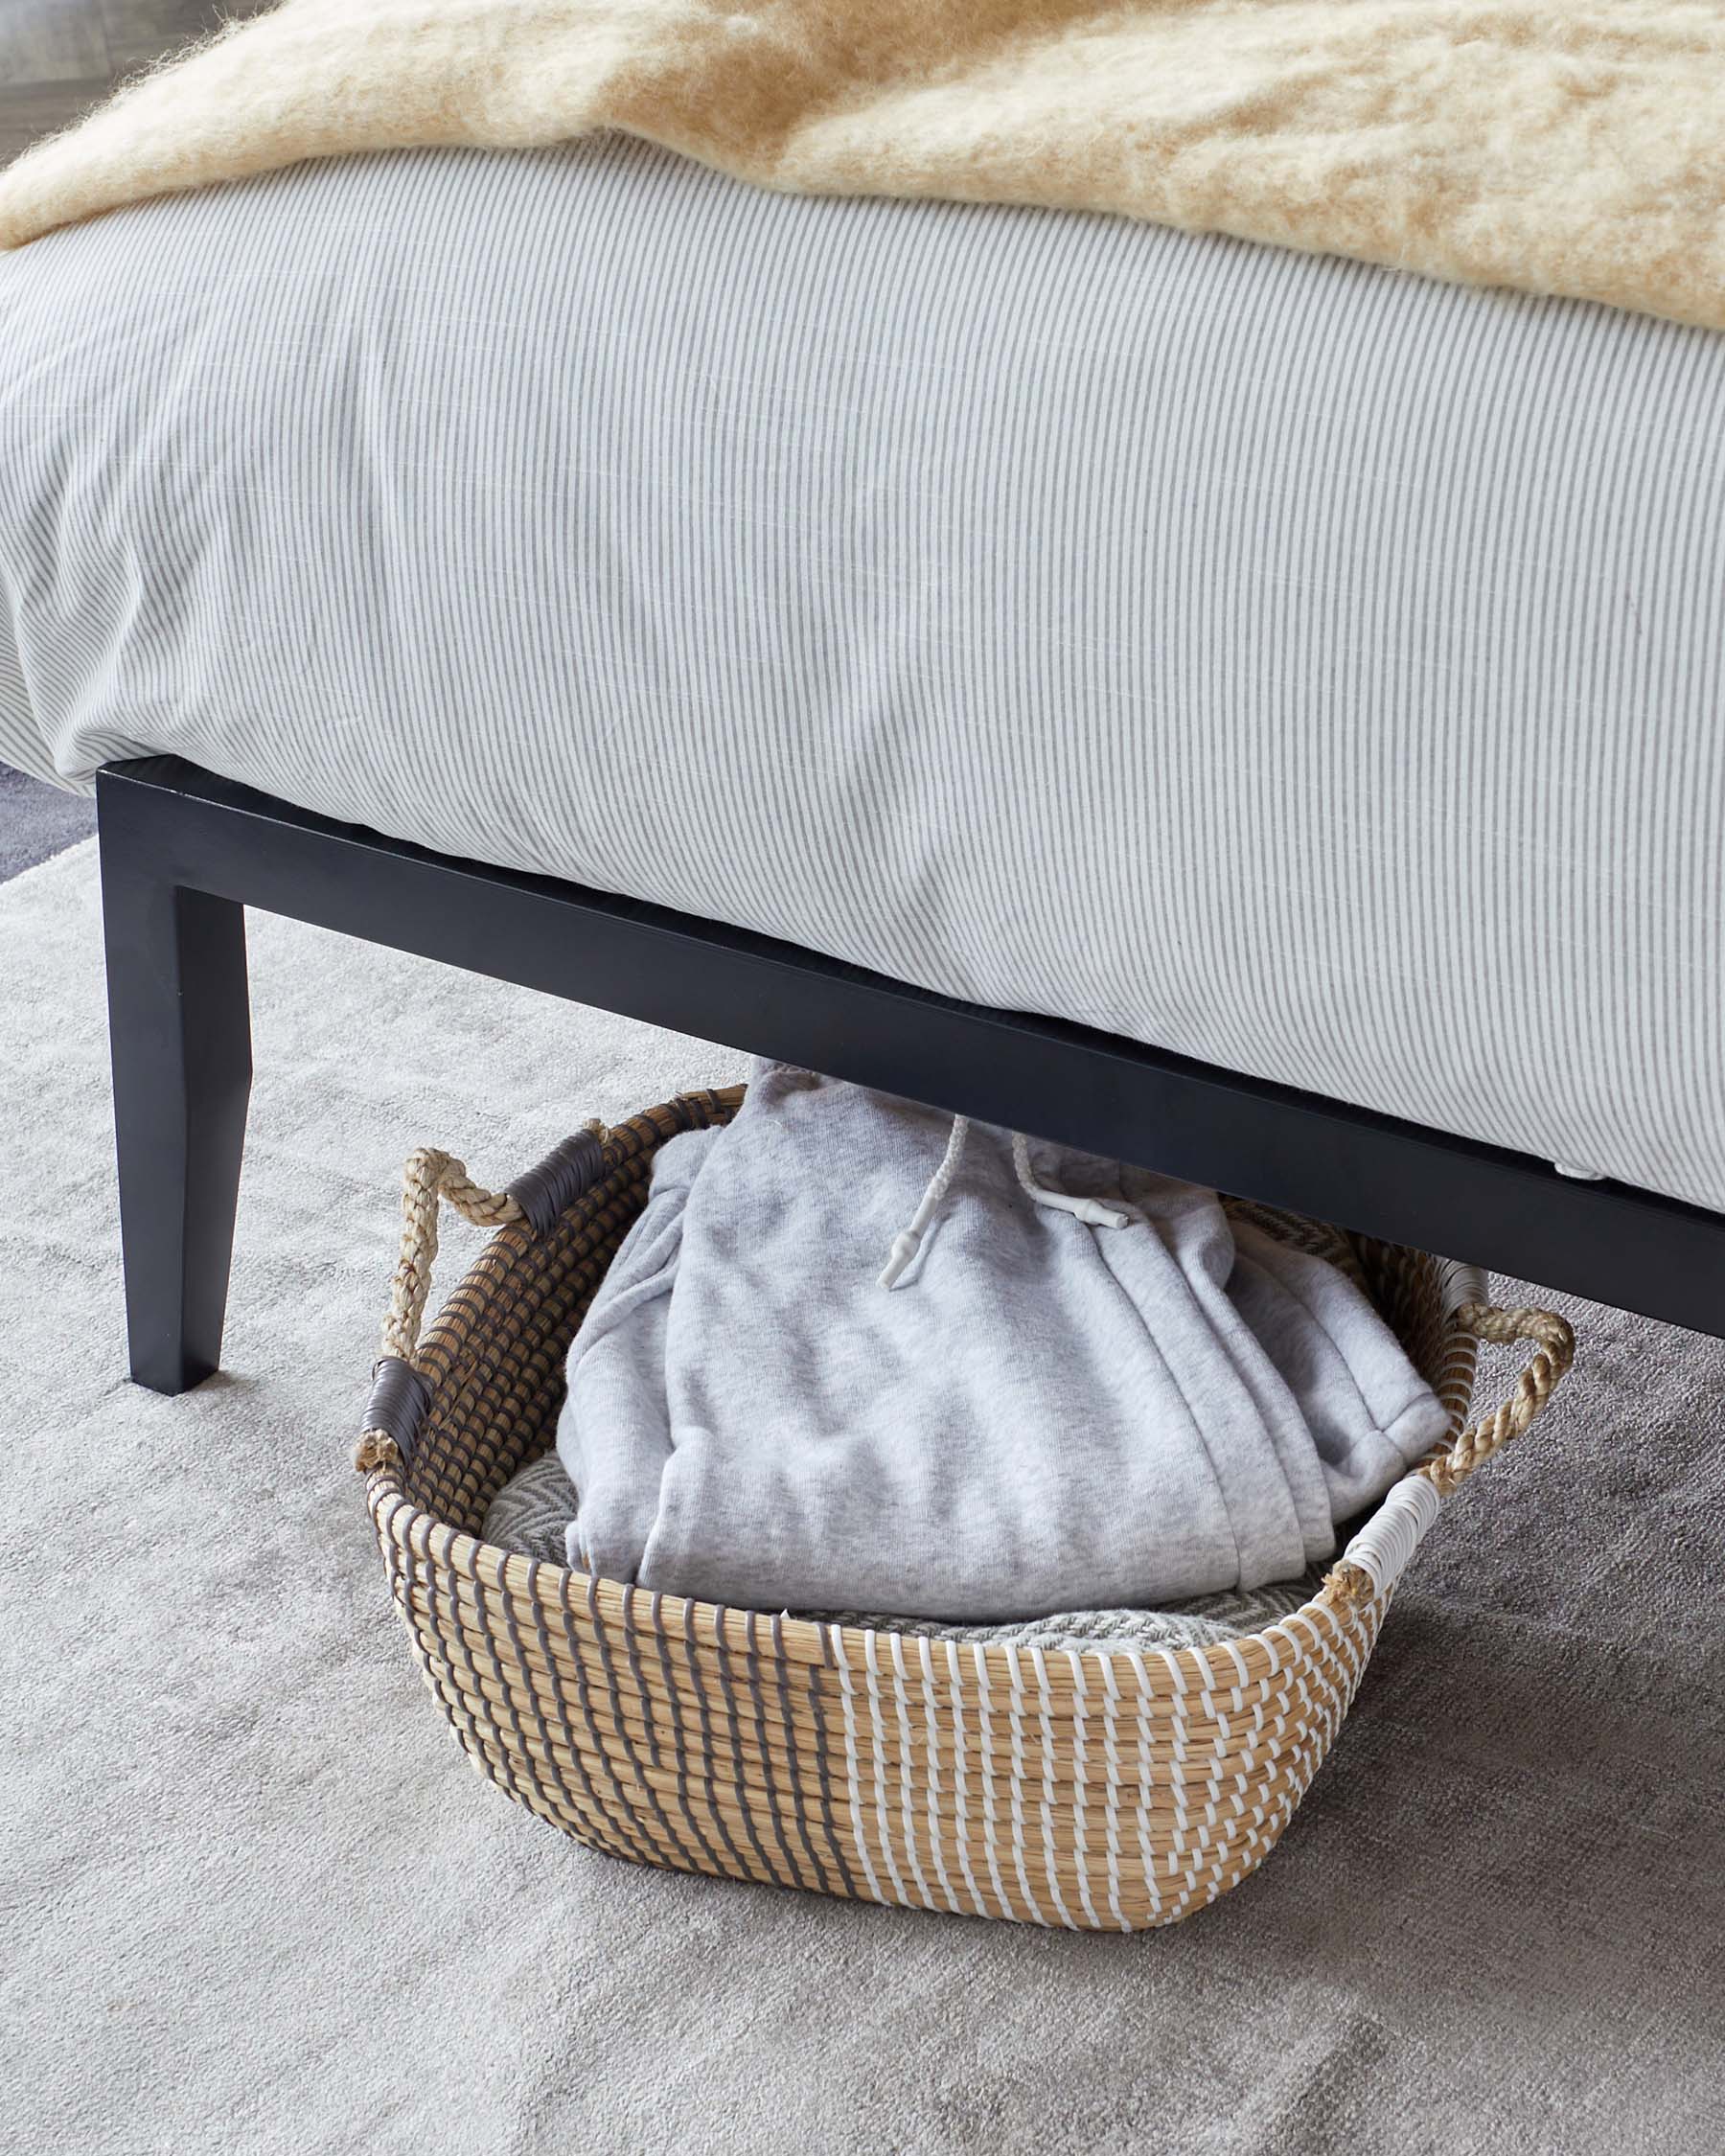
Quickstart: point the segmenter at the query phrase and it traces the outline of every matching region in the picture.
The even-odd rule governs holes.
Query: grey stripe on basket
[[[588,1772],[580,1744],[575,1738],[572,1709],[553,1647],[545,1616],[545,1598],[540,1592],[540,1560],[528,1558],[525,1591],[535,1628],[536,1641],[553,1697],[557,1732],[556,1741],[546,1738],[554,1755],[572,1764],[581,1787],[582,1802],[568,1797],[570,1813],[582,1822],[582,1828],[609,1854],[619,1855],[625,1853]],[[560,1787],[564,1786],[561,1766],[557,1769]]]
[[[560,1569],[554,1571],[565,1639],[575,1674],[577,1702],[589,1745],[604,1770],[615,1809],[604,1806],[605,1815],[622,1847],[643,1861],[652,1861],[655,1853],[651,1842],[637,1823],[631,1800],[624,1790],[609,1745],[598,1726],[587,1679],[586,1658],[575,1613],[568,1599],[571,1575]],[[592,1610],[591,1586],[588,1582],[588,1611]],[[579,1751],[578,1741],[571,1748]]]
[[[818,1627],[822,1652],[821,1663],[807,1668],[807,1695],[813,1725],[815,1764],[825,1841],[837,1868],[842,1893],[855,1898],[858,1892],[839,1837],[835,1814],[828,1751],[829,1742],[822,1680],[833,1664],[833,1647],[827,1627]],[[806,1762],[806,1750],[798,1758]]]
[[[711,1610],[712,1638],[715,1650],[714,1662],[727,1724],[731,1770],[737,1792],[737,1800],[750,1846],[760,1867],[757,1876],[776,1884],[795,1885],[794,1869],[787,1879],[769,1857],[758,1831],[757,1811],[748,1784],[732,1669],[732,1654],[726,1636],[728,1611],[716,1607]]]
[[[728,1868],[736,1876],[747,1876],[748,1869],[721,1810],[718,1800],[712,1723],[706,1688],[702,1675],[699,1646],[695,1627],[695,1602],[685,1599],[682,1604],[683,1616],[682,1637],[690,1690],[695,1702],[702,1747],[703,1791],[708,1813],[722,1839],[731,1862]]]
[[[750,1609],[744,1613],[746,1679],[753,1711],[761,1755],[762,1778],[769,1815],[778,1852],[794,1885],[812,1884],[802,1877],[786,1834],[772,1761],[772,1743],[761,1671],[761,1660],[756,1639],[758,1613]],[[787,1724],[783,1733],[787,1754],[794,1744],[793,1732]],[[778,1634],[775,1626],[774,1639],[776,1644]]]
[[[707,1836],[691,1797],[688,1755],[685,1741],[678,1681],[670,1657],[670,1640],[663,1623],[661,1593],[654,1591],[649,1597],[649,1623],[654,1640],[659,1675],[665,1690],[665,1715],[668,1725],[678,1803],[684,1819],[710,1869],[721,1875],[726,1869],[723,1859]]]
[[[656,1772],[663,1771],[663,1758],[656,1710],[640,1657],[639,1644],[642,1629],[638,1613],[641,1592],[632,1582],[624,1586],[621,1628],[630,1670],[639,1700],[649,1763]],[[686,1825],[705,1856],[713,1853],[690,1804],[680,1737],[674,1701],[666,1700],[665,1712],[678,1803]],[[649,1621],[656,1633],[659,1622],[659,1595],[654,1594],[647,1595]],[[589,1580],[588,1608],[594,1607],[594,1583]],[[685,1846],[678,1837],[678,1849]]]
[[[771,1663],[784,1748],[785,1775],[799,1842],[808,1859],[808,1869],[800,1880],[805,1886],[817,1886],[823,1892],[834,1891],[811,1834],[804,1797],[803,1778],[804,1755],[794,1722],[790,1678],[792,1665],[785,1649],[782,1612],[770,1615]]]
[[[1693,328],[1109,218],[1003,206],[801,198],[745,188],[667,152],[611,137],[547,152],[425,151],[330,161],[98,218],[0,260],[0,758],[81,781],[105,758],[170,750],[326,813],[439,847],[743,925],[990,1005],[1062,1015],[1219,1064],[1725,1207],[1725,336]]]
[[[594,1823],[577,1802],[563,1774],[563,1753],[568,1728],[559,1696],[555,1736],[544,1710],[543,1692],[545,1679],[534,1671],[526,1657],[515,1596],[509,1587],[506,1568],[500,1568],[496,1591],[509,1644],[509,1664],[499,1676],[508,1688],[517,1736],[527,1753],[535,1786],[543,1793],[548,1814],[560,1824],[591,1827]],[[536,1755],[526,1743],[521,1715],[514,1695],[516,1685],[525,1691],[539,1747]],[[529,1607],[542,1636],[542,1615],[529,1594]],[[542,1777],[548,1774],[554,1792],[544,1794]],[[475,1595],[479,1593],[478,1564],[474,1568]]]
[[[477,1688],[465,1681],[451,1654],[438,1616],[438,1565],[431,1557],[431,1539],[435,1526],[430,1515],[423,1513],[409,1523],[403,1551],[404,1604],[411,1627],[429,1662],[446,1673],[435,1688],[460,1744],[482,1773],[506,1794],[513,1794],[512,1784],[499,1770],[485,1738],[476,1710]],[[410,1599],[417,1578],[423,1600],[416,1611]],[[420,1535],[422,1547],[415,1548],[414,1535]],[[456,1705],[457,1695],[466,1705]]]
[[[585,1603],[600,1663],[614,1732],[613,1741],[621,1744],[638,1800],[643,1800],[663,1833],[666,1854],[674,1853],[678,1865],[687,1869],[699,1869],[643,1767],[629,1726],[624,1701],[619,1688],[606,1623],[598,1609],[596,1578],[587,1575],[585,1585]],[[627,1617],[622,1627],[630,1651],[633,1652],[633,1627]]]
[[[526,1803],[530,1800],[518,1783],[510,1751],[497,1719],[498,1708],[484,1697],[477,1660],[464,1626],[459,1593],[460,1575],[452,1555],[458,1530],[447,1522],[438,1522],[426,1535],[426,1610],[435,1630],[439,1653],[468,1699],[475,1739],[484,1756],[489,1777],[502,1789]],[[509,1694],[494,1644],[488,1640],[487,1650],[495,1681]],[[439,1627],[436,1613],[438,1582],[442,1582],[445,1623]],[[451,1644],[460,1658],[458,1663],[450,1660]],[[440,1545],[432,1561],[433,1535]]]
[[[491,1678],[500,1699],[491,1704],[497,1743],[515,1792],[526,1807],[555,1823],[561,1819],[558,1803],[541,1779],[540,1761],[530,1746],[517,1695],[518,1684],[532,1692],[530,1680],[521,1663],[520,1641],[504,1589],[502,1598],[509,1643],[507,1658],[500,1650],[493,1627],[489,1599],[477,1565],[468,1576],[476,1624],[490,1666]],[[458,1575],[449,1561],[453,1535],[445,1543],[444,1561],[449,1568],[452,1591]],[[517,1777],[524,1778],[524,1790]]]

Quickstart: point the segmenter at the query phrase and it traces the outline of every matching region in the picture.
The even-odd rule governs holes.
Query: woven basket
[[[529,1810],[600,1850],[634,1861],[892,1903],[1049,1924],[1128,1930],[1172,1922],[1214,1899],[1256,1867],[1279,1838],[1347,1711],[1399,1574],[1445,1494],[1538,1415],[1575,1353],[1570,1327],[1549,1312],[1487,1308],[1479,1273],[1389,1245],[1350,1237],[1370,1293],[1452,1413],[1452,1437],[1392,1490],[1309,1603],[1268,1629],[1221,1645],[1169,1652],[1058,1652],[859,1630],[686,1602],[507,1553],[475,1538],[490,1502],[512,1475],[554,1442],[566,1348],[606,1267],[643,1202],[655,1149],[677,1132],[728,1121],[743,1094],[734,1089],[680,1097],[604,1134],[592,1126],[499,1195],[480,1190],[447,1154],[421,1151],[407,1162],[402,1257],[357,1460],[393,1595],[428,1685],[476,1768]],[[420,1342],[441,1198],[495,1234]],[[1479,1341],[1535,1344],[1509,1402],[1465,1428]]]

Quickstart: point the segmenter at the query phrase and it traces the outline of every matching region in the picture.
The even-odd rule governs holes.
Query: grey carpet
[[[464,1764],[406,1658],[346,1457],[392,1257],[399,1159],[416,1140],[447,1141],[499,1181],[590,1112],[609,1115],[737,1068],[737,1057],[264,918],[253,927],[259,1067],[226,1375],[174,1403],[124,1384],[93,860],[80,848],[0,891],[0,971],[12,1021],[0,1083],[8,1171],[0,1196],[0,1437],[11,1516],[0,1548],[0,1674],[9,1753],[0,1832],[0,2112],[13,2146],[51,2151],[268,2151],[1092,2152],[1706,2152],[1725,2147],[1725,1888],[1718,1783],[1725,1752],[1724,1347],[1573,1304],[1584,1360],[1548,1426],[1458,1497],[1419,1557],[1330,1765],[1259,1877],[1178,1930],[1125,1939],[1031,1932],[639,1871],[576,1849],[511,1806]],[[451,1233],[448,1269],[477,1246]]]
[[[0,764],[0,883],[88,837],[95,829],[95,805],[92,798],[64,792]]]

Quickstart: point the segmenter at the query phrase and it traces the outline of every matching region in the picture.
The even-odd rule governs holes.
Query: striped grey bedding
[[[1096,218],[1007,208],[795,198],[750,191],[653,149],[611,139],[545,153],[424,152],[330,163],[104,218],[0,260],[0,757],[79,785],[106,758],[167,749],[306,805],[453,852],[549,872],[758,929],[966,998],[1070,1017],[1212,1061],[1725,1208],[1725,339],[1715,333]]]

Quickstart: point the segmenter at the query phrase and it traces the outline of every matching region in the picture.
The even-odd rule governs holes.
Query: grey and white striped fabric
[[[0,756],[79,784],[105,758],[166,749],[310,806],[458,853],[555,873],[771,932],[961,997],[1070,1017],[1245,1070],[1725,1207],[1725,337],[1659,322],[1066,213],[752,193],[660,151],[613,139],[544,153],[426,152],[326,164],[105,217],[0,260]]]

